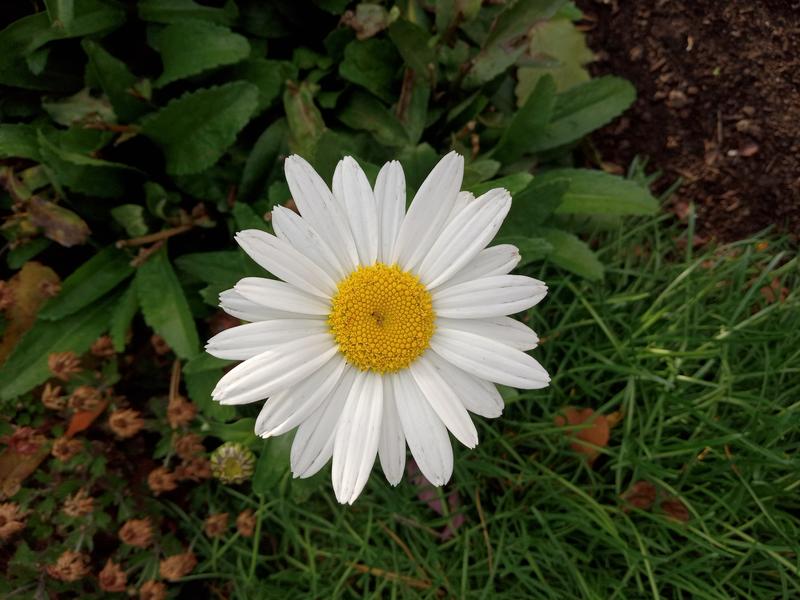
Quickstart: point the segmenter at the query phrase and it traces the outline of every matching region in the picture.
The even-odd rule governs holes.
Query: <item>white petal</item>
[[[482,278],[443,289],[432,291],[433,307],[437,316],[451,318],[486,318],[513,314],[534,306],[546,295],[547,287],[541,282],[530,277],[515,275],[504,275]]]
[[[376,458],[381,429],[381,420],[383,409],[383,387],[381,375],[370,371],[357,374],[338,424],[334,444],[332,468],[332,481],[337,500],[341,503],[352,504],[364,488]]]
[[[280,435],[289,431],[307,419],[331,394],[341,378],[346,365],[345,360],[340,355],[333,358],[303,381],[292,387],[276,393],[268,399],[262,408],[255,424],[255,433],[263,438]]]
[[[444,378],[442,373],[435,364],[424,355],[410,364],[409,369],[414,379],[426,398],[449,431],[468,448],[474,448],[478,442],[478,437],[476,429],[463,404],[448,382]]]
[[[473,376],[440,357],[437,353],[433,352],[426,355],[434,364],[444,378],[451,386],[467,410],[473,413],[489,418],[499,417],[502,413],[504,405],[503,399],[494,384]]]
[[[393,257],[393,251],[396,239],[405,213],[406,197],[406,184],[403,170],[401,164],[396,161],[390,161],[383,166],[377,176],[374,193],[377,205],[380,228],[379,260],[385,263],[390,263]]]
[[[515,246],[508,244],[502,244],[484,249],[452,277],[439,287],[440,290],[480,278],[508,274],[514,269],[521,259],[521,255]],[[429,289],[434,288],[430,285]]]
[[[436,322],[436,329],[463,331],[473,333],[494,340],[518,350],[526,351],[535,348],[538,344],[538,338],[534,331],[521,322],[509,317],[496,317],[484,319],[458,319],[438,318]]]
[[[272,211],[272,223],[276,236],[287,241],[297,250],[303,254],[325,271],[332,278],[337,282],[347,274],[342,267],[329,245],[307,221],[294,211],[282,206],[275,206]]]
[[[337,424],[354,381],[357,371],[348,365],[345,370],[337,386],[329,397],[317,409],[312,415],[299,426],[292,444],[290,459],[291,468],[294,476],[301,478],[310,477],[318,472],[328,461],[332,456]]]
[[[511,204],[511,197],[506,189],[494,189],[471,202],[446,226],[417,270],[422,283],[431,288],[441,285],[453,276],[479,254],[495,236],[507,214]]]
[[[445,427],[426,399],[408,370],[404,370],[390,376],[393,385],[399,417],[412,455],[422,473],[429,482],[436,486],[442,486],[450,479],[453,469],[453,456],[452,447]]]
[[[406,455],[405,448],[405,438],[396,403],[392,381],[392,376],[383,376],[383,412],[379,445],[378,449],[379,453],[380,464],[389,483],[394,486],[401,481],[405,464]]]
[[[267,308],[307,315],[326,316],[331,312],[330,303],[318,297],[308,294],[288,283],[264,278],[252,277],[242,278],[234,287],[234,290],[246,299]]]
[[[339,351],[332,337],[329,333],[315,335],[278,345],[238,365],[222,377],[212,393],[213,399],[225,404],[242,404],[266,398],[277,392],[295,385],[307,377],[330,360]]]
[[[431,340],[430,344],[432,349],[443,358],[465,371],[486,380],[522,389],[539,389],[547,386],[550,380],[549,376],[542,366],[530,356],[520,351],[485,337],[468,332],[452,330],[437,330]]]
[[[418,190],[401,225],[393,252],[392,263],[397,263],[406,270],[412,270],[421,262],[439,235],[456,201],[463,177],[463,157],[452,151],[436,165]]]
[[[253,322],[274,319],[287,319],[310,318],[315,319],[319,316],[305,315],[269,308],[245,298],[233,289],[229,289],[220,293],[220,305],[224,311],[233,316],[240,319]]]
[[[251,323],[227,329],[212,337],[206,344],[206,351],[216,357],[231,360],[246,360],[276,345],[311,335],[329,331],[329,326],[324,318],[312,319],[276,319]]]
[[[358,255],[355,244],[346,221],[326,184],[307,161],[296,155],[292,155],[285,159],[285,173],[290,190],[300,213],[327,243],[335,254],[343,272],[350,272],[358,266]]]
[[[469,203],[475,199],[474,193],[463,191],[458,193],[456,200],[450,213],[447,219],[447,223],[450,223]]]
[[[360,264],[365,265],[372,265],[377,260],[379,239],[379,226],[376,202],[373,191],[365,174],[356,161],[351,156],[347,156],[337,164],[333,179],[333,195],[343,209],[357,248]]]
[[[336,284],[327,273],[298,251],[286,241],[259,230],[245,230],[235,234],[235,240],[255,262],[278,278],[310,294],[329,300],[336,291]]]

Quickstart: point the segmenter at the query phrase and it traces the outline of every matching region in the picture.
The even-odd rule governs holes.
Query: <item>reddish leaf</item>
[[[570,437],[576,439],[571,444],[572,449],[587,456],[590,466],[600,454],[600,449],[608,445],[610,433],[610,428],[608,420],[604,415],[596,414],[592,408],[581,409],[573,407],[565,407],[563,416],[559,415],[553,420],[557,426],[583,427],[565,432]]]
[[[66,438],[70,438],[76,434],[87,429],[104,411],[108,405],[108,401],[103,401],[94,410],[75,412],[71,419],[67,430],[65,434]]]

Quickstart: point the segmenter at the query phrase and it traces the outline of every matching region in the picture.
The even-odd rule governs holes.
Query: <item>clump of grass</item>
[[[185,519],[185,527],[195,531],[195,550],[206,559],[189,579],[218,579],[235,597],[676,598],[793,598],[800,595],[798,548],[800,538],[798,432],[800,385],[800,302],[798,264],[783,241],[752,239],[695,254],[675,241],[687,232],[663,226],[663,218],[627,225],[604,241],[602,253],[608,268],[605,284],[592,284],[546,269],[531,274],[549,281],[550,297],[530,314],[530,324],[546,339],[536,355],[554,375],[550,389],[520,394],[506,389],[507,409],[499,420],[476,419],[482,442],[473,452],[456,446],[456,470],[451,484],[438,492],[444,514],[435,513],[408,480],[392,489],[376,474],[354,507],[337,506],[331,494],[295,485],[269,498],[249,497],[224,487],[215,496],[195,499],[200,506],[232,504],[257,511],[259,537],[209,541],[200,530],[201,519]],[[622,416],[592,466],[553,419],[567,405],[593,408],[598,414]],[[655,492],[651,502],[635,509],[621,497],[638,481]],[[441,536],[449,523],[451,536]],[[453,513],[464,515],[460,526]]]

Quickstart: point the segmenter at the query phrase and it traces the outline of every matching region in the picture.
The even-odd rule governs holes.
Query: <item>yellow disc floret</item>
[[[372,370],[380,373],[397,371],[407,367],[424,352],[433,333],[435,316],[432,306],[431,296],[416,276],[397,267],[378,263],[367,267],[362,266],[339,282],[337,292],[333,298],[329,324],[340,350],[349,363],[363,370]]]

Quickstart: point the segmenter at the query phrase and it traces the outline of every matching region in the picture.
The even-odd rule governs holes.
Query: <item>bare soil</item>
[[[595,74],[616,74],[630,79],[638,89],[638,101],[624,117],[592,137],[604,160],[624,167],[637,154],[649,157],[653,166],[664,171],[663,186],[680,177],[684,183],[671,200],[673,211],[685,218],[690,201],[696,205],[699,240],[737,240],[772,225],[780,231],[800,237],[800,0],[577,0],[587,19],[589,42],[599,58],[593,67]]]

